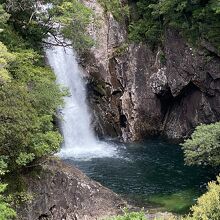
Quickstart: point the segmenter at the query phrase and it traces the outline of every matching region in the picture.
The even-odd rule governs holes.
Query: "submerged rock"
[[[32,200],[26,203],[17,210],[19,218],[17,219],[28,220],[92,220],[101,219],[104,217],[118,214],[126,204],[119,196],[100,184],[90,179],[79,170],[60,161],[52,159],[40,167],[40,173],[34,176],[29,174],[24,177],[25,181],[27,184],[27,191],[33,196]]]

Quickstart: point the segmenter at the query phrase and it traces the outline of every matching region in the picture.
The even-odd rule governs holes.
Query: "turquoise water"
[[[188,209],[205,190],[207,182],[214,178],[214,174],[208,169],[184,166],[183,155],[180,146],[172,144],[159,140],[151,140],[141,143],[136,143],[118,146],[118,156],[113,158],[95,158],[87,161],[83,161],[68,159],[68,163],[74,164],[83,171],[90,177],[116,192],[122,195],[134,203],[139,206],[151,207],[161,208],[159,209],[181,213],[186,212]]]

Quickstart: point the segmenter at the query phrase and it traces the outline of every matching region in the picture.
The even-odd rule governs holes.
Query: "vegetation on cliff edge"
[[[153,47],[163,42],[166,30],[170,28],[176,29],[182,36],[188,40],[188,42],[194,45],[198,45],[211,44],[219,53],[220,49],[220,4],[219,0],[163,0],[128,0],[128,4],[120,0],[109,1],[111,0],[99,0],[106,10],[111,12],[115,18],[119,21],[127,17],[129,17],[129,39],[135,42],[146,42]]]
[[[130,25],[130,39],[137,41],[146,41],[152,44],[157,43],[163,40],[164,33],[167,28],[172,28],[176,29],[190,42],[194,44],[201,44],[204,40],[210,43],[220,51],[220,5],[219,0],[194,0],[190,1],[182,0],[166,0],[162,1],[158,0],[137,0],[135,8],[133,15],[132,22]]]

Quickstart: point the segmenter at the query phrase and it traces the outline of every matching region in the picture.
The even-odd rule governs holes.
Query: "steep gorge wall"
[[[148,136],[157,135],[164,135],[171,139],[180,139],[189,136],[197,125],[201,123],[210,123],[220,120],[220,56],[205,42],[202,48],[196,49],[189,46],[176,30],[167,30],[165,34],[165,39],[163,47],[153,51],[147,45],[141,44],[127,44],[127,36],[126,25],[118,23],[110,13],[105,13],[102,7],[98,4],[96,0],[84,0],[84,3],[94,11],[97,16],[98,22],[90,25],[89,30],[91,36],[95,39],[96,44],[84,58],[83,64],[89,76],[89,99],[94,117],[94,125],[97,132],[100,136],[121,137],[125,141],[132,141],[141,139]]]

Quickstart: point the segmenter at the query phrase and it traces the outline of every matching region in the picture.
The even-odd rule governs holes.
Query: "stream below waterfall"
[[[65,99],[65,106],[59,110],[62,117],[60,121],[60,129],[64,138],[61,152],[59,154],[65,161],[78,167],[93,179],[98,181],[105,186],[124,196],[138,206],[142,206],[161,209],[176,212],[185,212],[201,193],[205,190],[205,184],[213,178],[208,169],[186,167],[184,165],[182,152],[180,147],[160,140],[150,140],[140,143],[126,144],[122,144],[99,141],[96,137],[90,125],[91,121],[86,99],[86,93],[85,84],[83,78],[83,71],[78,65],[75,53],[71,48],[65,48],[58,46],[54,46],[46,50],[46,55],[49,63],[56,75],[57,79],[57,83],[69,89],[69,94]]]

